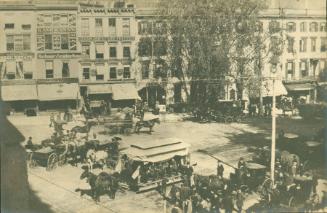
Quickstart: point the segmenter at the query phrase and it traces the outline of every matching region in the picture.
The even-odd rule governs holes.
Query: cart
[[[46,167],[46,171],[50,171],[54,169],[58,166],[59,158],[55,150],[49,147],[45,147],[35,151],[29,152],[28,157],[28,165],[31,169],[32,168],[36,166],[41,166]]]
[[[165,139],[142,143],[135,143],[125,150],[122,151],[122,169],[121,173],[124,180],[133,191],[141,192],[157,188],[161,185],[163,181],[167,185],[184,181],[183,180],[183,175],[179,172],[179,168],[183,166],[189,157],[189,145],[176,138],[169,138]]]

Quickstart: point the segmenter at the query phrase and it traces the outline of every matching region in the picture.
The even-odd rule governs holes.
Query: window
[[[287,80],[291,80],[293,76],[294,70],[294,62],[292,61],[288,61],[287,64],[286,68],[287,68],[286,78]]]
[[[5,24],[5,29],[14,29],[14,24],[12,23],[9,23]]]
[[[111,79],[116,79],[117,77],[117,72],[116,67],[111,67],[109,73],[110,80]]]
[[[114,18],[109,18],[108,23],[109,21],[108,25],[109,23],[109,35],[116,35],[116,19]]]
[[[148,79],[149,77],[149,67],[150,61],[145,61],[147,62],[143,62],[142,65],[142,79]]]
[[[31,48],[31,39],[30,35],[23,35],[23,50],[30,50]]]
[[[69,66],[67,62],[63,62],[62,71],[62,77],[65,78],[69,77]]]
[[[130,34],[130,19],[128,18],[123,18],[122,23],[122,29],[123,27],[122,32],[123,36],[129,36]]]
[[[321,22],[320,25],[320,31],[323,32],[327,32],[326,22]]]
[[[295,32],[296,30],[296,24],[293,22],[288,22],[287,25],[287,31],[290,32]]]
[[[316,51],[316,39],[317,38],[313,37],[311,39],[311,51],[314,52]]]
[[[167,54],[167,43],[165,39],[162,38],[158,38],[154,41],[153,48],[154,55],[158,56],[162,56]]]
[[[82,72],[83,76],[83,79],[89,79],[90,77],[90,68],[88,67],[84,67],[83,70],[83,74]]]
[[[130,72],[130,67],[124,67],[123,74],[123,78],[128,79],[131,77]]]
[[[33,79],[33,74],[31,73],[24,73],[24,79]]]
[[[16,74],[14,73],[7,73],[6,76],[6,78],[12,80],[10,79],[15,79],[16,78]]]
[[[273,21],[269,22],[269,32],[272,33],[276,33],[280,31],[280,23],[277,21]]]
[[[307,63],[308,62],[304,60],[300,62],[300,64],[301,76],[304,77],[308,76]]]
[[[66,15],[61,15],[60,18],[60,24],[63,25],[67,25],[68,23],[68,16]]]
[[[102,21],[102,19],[100,18],[96,18],[95,21],[95,35],[98,36],[103,36]]]
[[[103,59],[104,57],[104,44],[96,44],[96,59]]]
[[[126,58],[130,58],[130,47],[123,47],[123,57]]]
[[[321,51],[322,52],[326,52],[327,48],[327,37],[322,37],[321,40],[321,49],[320,47]]]
[[[151,34],[152,34],[152,22],[145,21],[141,21],[140,23],[139,21],[138,28],[138,32],[140,35]]]
[[[89,36],[89,19],[87,18],[82,18],[81,21],[81,35],[84,36]]]
[[[52,35],[45,35],[45,49],[47,50],[51,50],[52,48]]]
[[[46,72],[46,78],[53,78],[54,76],[53,65],[53,61],[47,61],[45,62]]]
[[[96,76],[96,80],[104,80],[104,75],[102,74],[97,74]]]
[[[7,35],[6,38],[7,42],[6,45],[7,51],[14,51],[14,35]]]
[[[89,56],[90,54],[90,48],[89,44],[82,44],[82,54],[86,56]]]
[[[152,42],[150,38],[141,38],[139,43],[138,44],[138,50],[139,56],[143,57],[147,56],[151,56],[152,54]]]
[[[288,43],[287,49],[288,53],[293,53],[294,51],[294,38],[292,37],[288,37],[287,40],[287,45]]]
[[[117,56],[116,47],[110,47],[109,51],[110,49],[109,54],[110,58],[116,58]]]
[[[67,50],[69,46],[68,41],[68,34],[62,34],[61,37],[61,49],[63,50]]]
[[[23,30],[30,30],[31,28],[31,24],[23,24],[22,27]]]
[[[307,46],[307,38],[301,38],[299,42],[300,50],[300,52],[306,52]]]
[[[306,32],[307,31],[306,27],[307,29],[307,23],[305,22],[301,22],[300,25],[300,32]]]
[[[316,22],[311,22],[310,25],[310,32],[318,32],[318,23]]]
[[[261,21],[257,21],[256,24],[256,32],[263,32],[263,23]]]

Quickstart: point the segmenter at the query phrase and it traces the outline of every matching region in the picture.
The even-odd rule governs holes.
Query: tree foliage
[[[236,80],[241,98],[244,87],[244,82],[245,76],[254,71],[253,66],[253,54],[249,52],[254,51],[257,38],[256,33],[258,18],[258,13],[264,6],[264,0],[188,0],[166,0],[160,2],[159,12],[162,18],[166,19],[169,33],[167,44],[169,61],[169,68],[175,76],[181,79],[184,84],[184,88],[187,93],[190,104],[197,106],[209,107],[217,101],[219,94],[223,94],[224,87],[226,82],[226,76],[230,76]],[[188,83],[190,83],[190,92],[185,88]]]

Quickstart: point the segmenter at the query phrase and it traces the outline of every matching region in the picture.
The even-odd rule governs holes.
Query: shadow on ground
[[[35,193],[29,186],[26,164],[26,151],[19,144],[25,140],[24,136],[8,121],[4,113],[4,106],[0,101],[0,131],[1,153],[1,212],[7,213],[8,212],[16,212],[51,213],[50,206],[42,202]]]

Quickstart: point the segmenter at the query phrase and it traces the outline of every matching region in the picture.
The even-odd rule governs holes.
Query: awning
[[[112,85],[113,100],[124,100],[139,99],[139,97],[136,88],[134,84],[116,84]]]
[[[175,156],[184,156],[188,155],[189,151],[189,144],[185,143],[180,140],[173,138],[166,138],[168,139],[156,140],[152,142],[154,143],[143,143],[141,142],[136,144],[132,144],[129,148],[123,151],[123,153],[127,155],[130,158],[137,161],[150,162],[158,162],[171,159]]]
[[[63,100],[74,100],[79,99],[79,87],[77,83],[69,83],[71,84],[65,83],[56,83],[54,84],[39,84],[37,89],[38,91],[38,96],[40,101],[44,101]]]
[[[102,84],[100,85],[89,85],[88,88],[88,94],[107,94],[112,93],[112,89],[111,85],[107,84]]]
[[[5,101],[9,101],[26,100],[37,100],[37,92],[36,85],[34,84],[32,85],[10,85],[2,86],[1,89],[1,99]]]
[[[273,80],[269,79],[262,82],[262,96],[265,97],[269,96],[269,97],[273,96]],[[287,95],[287,91],[284,85],[281,80],[275,80],[275,96]]]
[[[314,85],[311,83],[299,83],[295,84],[286,84],[285,87],[286,87],[288,91],[307,91],[315,89],[315,85]]]
[[[6,73],[14,73],[15,75],[16,71],[16,61],[7,61],[6,64]]]

